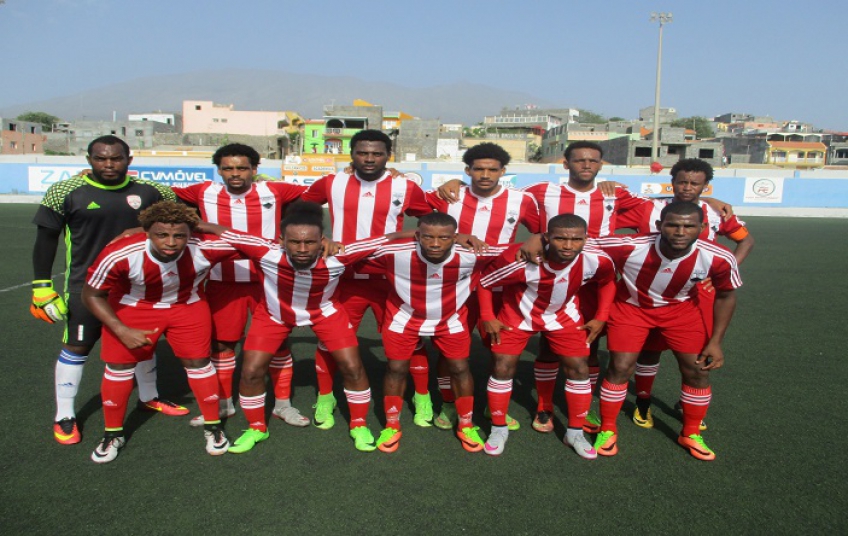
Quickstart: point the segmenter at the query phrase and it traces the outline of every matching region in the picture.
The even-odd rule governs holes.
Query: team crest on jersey
[[[471,276],[471,272],[469,271],[463,271],[465,272],[461,272],[458,279],[460,281],[467,279]]]
[[[392,204],[397,207],[402,205],[404,200],[405,194],[401,193],[394,193],[393,196]]]
[[[507,217],[506,221],[511,224],[514,224],[518,219],[518,212],[516,211],[510,211],[507,213]]]
[[[584,272],[583,282],[587,281],[595,276],[596,272],[594,271],[587,271],[589,272]]]
[[[611,203],[609,203],[605,205],[605,210],[609,212],[612,212],[614,208],[614,205]]]
[[[263,207],[263,208],[268,209],[272,208],[274,205],[274,197],[272,196],[261,196],[260,198],[260,202]]]
[[[692,272],[692,276],[690,279],[691,282],[699,282],[703,280],[707,277],[707,273],[705,271],[701,270],[696,270]]]
[[[128,195],[126,199],[129,206],[136,210],[140,208],[142,203],[141,197],[137,195]]]

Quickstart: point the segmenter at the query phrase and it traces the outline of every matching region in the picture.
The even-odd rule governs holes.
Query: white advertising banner
[[[32,192],[46,192],[49,186],[58,181],[69,179],[80,171],[89,167],[88,165],[80,165],[79,167],[65,166],[29,166],[28,171],[28,189]]]
[[[783,177],[747,177],[746,179],[743,203],[782,203],[783,181]]]

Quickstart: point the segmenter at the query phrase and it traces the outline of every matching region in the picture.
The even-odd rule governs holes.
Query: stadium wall
[[[764,214],[787,215],[822,216],[848,215],[848,170],[812,170],[804,171],[769,169],[728,169],[716,169],[710,195],[739,207],[738,213],[751,215]],[[62,157],[38,155],[0,156],[0,195],[0,200],[22,202],[18,199],[39,200],[51,183],[68,178],[89,165],[77,157]],[[174,186],[187,185],[208,180],[221,181],[214,166],[208,161],[190,158],[139,158],[134,160],[131,170],[132,175]],[[627,185],[633,191],[648,195],[670,194],[668,171],[657,175],[648,174],[645,169],[610,166],[605,166],[598,178],[604,180],[614,180]],[[427,190],[453,178],[467,179],[464,173],[464,163],[411,162],[392,164]],[[567,182],[567,173],[560,164],[516,164],[510,166],[502,180],[504,184],[521,187],[543,181],[562,183]],[[268,159],[260,165],[259,172],[277,178],[281,177],[282,162]],[[286,176],[287,181],[309,185],[317,177]]]

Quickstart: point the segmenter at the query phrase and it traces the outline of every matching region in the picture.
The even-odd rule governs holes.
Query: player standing
[[[186,369],[189,384],[203,413],[206,450],[210,455],[222,455],[228,450],[229,442],[220,423],[215,370],[209,358],[211,343],[211,318],[203,287],[211,267],[219,261],[234,258],[238,253],[221,241],[205,242],[191,234],[200,220],[192,208],[174,202],[164,201],[153,205],[138,215],[145,233],[123,238],[107,246],[89,269],[87,282],[82,291],[82,300],[91,312],[104,325],[101,358],[106,364],[101,387],[106,432],[90,457],[98,464],[113,461],[125,443],[123,421],[133,385],[134,370],[138,364],[152,359],[158,338],[166,334],[169,344]]]
[[[89,143],[87,160],[92,170],[89,174],[58,182],[49,187],[32,221],[38,226],[33,252],[33,299],[31,311],[36,318],[52,323],[67,317],[62,348],[55,367],[56,413],[53,429],[55,440],[62,444],[74,444],[82,440],[74,408],[85,362],[94,345],[101,337],[101,322],[82,305],[80,296],[88,269],[105,245],[123,230],[137,226],[140,211],[163,199],[174,200],[174,195],[169,188],[153,182],[129,178],[127,172],[132,160],[129,147],[123,140],[114,136],[103,136]],[[135,369],[139,388],[139,406],[168,415],[186,415],[188,409],[159,398],[156,387],[155,358],[142,363]],[[53,287],[51,271],[62,232],[66,235],[67,261],[64,286],[64,298],[56,293]]]
[[[252,147],[241,144],[230,144],[217,149],[212,159],[224,184],[210,181],[173,190],[182,201],[198,207],[202,220],[276,242],[279,238],[281,218],[286,206],[300,197],[306,187],[283,182],[256,182],[260,155]],[[207,283],[207,294],[213,321],[213,344],[212,361],[218,374],[221,418],[236,414],[232,396],[233,376],[236,366],[236,345],[243,335],[249,314],[253,313],[264,295],[255,266],[248,258],[220,263],[213,268]],[[290,403],[293,365],[291,353],[285,345],[275,352],[270,364],[271,381],[275,392],[275,404],[272,415],[293,426],[307,426],[310,422]],[[201,416],[191,420],[192,425],[201,425],[204,420]]]
[[[328,205],[332,224],[332,240],[345,244],[402,230],[405,215],[419,216],[432,212],[419,186],[402,176],[393,176],[386,168],[392,149],[391,139],[380,130],[363,130],[352,136],[350,143],[353,174],[339,173],[323,177],[311,185],[302,200]],[[338,298],[347,312],[352,326],[357,330],[367,309],[371,308],[379,329],[383,321],[389,289],[384,277],[349,271],[339,285]],[[330,429],[334,424],[333,411],[337,403],[333,394],[333,380],[335,365],[326,348],[320,342],[316,354],[316,370],[318,382],[318,396],[315,406],[314,425],[321,429]],[[431,426],[433,418],[432,403],[428,388],[429,370],[426,352],[422,344],[414,353],[411,370],[415,388],[414,403],[416,411],[415,423],[420,426]]]
[[[256,444],[269,438],[264,409],[266,397],[264,379],[273,354],[286,340],[294,327],[309,326],[342,372],[345,392],[350,412],[350,434],[358,451],[375,451],[374,439],[365,422],[371,398],[370,386],[359,356],[357,339],[344,308],[334,296],[341,275],[353,264],[366,257],[387,241],[386,237],[356,242],[348,245],[345,253],[324,259],[320,257],[324,246],[323,228],[323,210],[319,204],[299,203],[291,206],[281,224],[280,245],[214,225],[204,224],[203,228],[215,233],[257,264],[264,296],[254,315],[244,346],[244,360],[239,388],[241,405],[250,427],[235,442],[229,452],[242,453],[251,450]]]
[[[713,178],[713,168],[709,163],[699,159],[683,159],[674,164],[670,171],[674,196],[670,199],[664,198],[646,200],[642,205],[618,214],[618,228],[634,228],[637,233],[657,232],[656,226],[661,210],[671,201],[686,201],[698,204],[704,212],[704,229],[699,237],[701,240],[716,241],[718,236],[724,236],[736,242],[734,253],[737,264],[741,264],[754,247],[754,239],[743,222],[733,215],[726,218],[700,197],[704,190]],[[652,428],[654,424],[650,409],[652,388],[659,368],[660,356],[666,345],[652,336],[646,344],[646,348],[641,352],[635,368],[636,409],[632,418],[636,425],[645,428]],[[713,292],[704,290],[704,285],[698,285],[698,304],[710,333],[712,326]],[[700,429],[705,431],[706,425],[702,421]]]
[[[382,248],[364,263],[359,272],[385,273],[390,286],[386,315],[381,332],[387,360],[387,370],[384,380],[384,405],[386,425],[377,442],[377,448],[385,452],[397,451],[402,433],[399,420],[410,360],[422,336],[429,336],[435,346],[447,360],[452,390],[457,396],[455,403],[458,416],[457,435],[466,451],[475,452],[484,449],[478,428],[473,423],[473,380],[468,363],[471,339],[465,304],[481,270],[505,249],[494,247],[476,254],[457,245],[456,222],[450,215],[434,212],[419,218],[414,241],[401,244],[391,244]]]
[[[470,148],[463,154],[463,160],[466,165],[465,172],[471,181],[471,185],[458,187],[456,202],[448,203],[436,192],[427,192],[427,201],[435,210],[451,215],[458,223],[457,232],[471,235],[488,244],[504,244],[513,243],[520,223],[533,234],[541,232],[538,206],[532,196],[521,191],[503,187],[500,182],[511,159],[510,155],[499,145],[492,143],[481,143]],[[439,387],[443,402],[440,413],[433,422],[436,427],[448,430],[453,428],[456,418],[455,395],[451,389],[447,361],[440,355],[437,366]],[[478,299],[473,294],[467,302],[468,316],[468,325],[470,329],[478,325],[479,317]],[[494,294],[496,312],[499,308],[503,296],[499,287]],[[507,420],[511,430],[517,430],[521,424],[507,414]],[[480,329],[484,344],[488,345],[489,340],[484,331]]]
[[[611,359],[600,393],[601,430],[596,438],[595,447],[599,454],[610,457],[618,452],[616,419],[626,397],[628,381],[633,374],[638,356],[651,332],[657,332],[674,352],[682,375],[681,400],[684,427],[677,441],[695,457],[702,460],[715,460],[715,453],[704,443],[699,427],[707,412],[711,397],[709,372],[722,367],[724,360],[721,343],[731,320],[736,302],[735,290],[741,283],[735,258],[725,247],[698,238],[704,227],[702,209],[692,202],[672,202],[661,211],[658,234],[602,238],[594,242],[612,258],[621,277],[609,320],[608,343]],[[716,290],[713,331],[708,335],[701,313],[692,298],[697,292],[695,285],[708,277]]]
[[[559,358],[565,377],[565,398],[568,409],[568,427],[563,441],[585,459],[594,459],[598,454],[584,436],[583,425],[591,403],[591,389],[587,362],[590,344],[603,330],[615,292],[615,272],[611,258],[599,251],[584,249],[586,238],[586,221],[572,214],[563,214],[550,219],[544,238],[545,246],[540,264],[514,261],[519,245],[511,247],[484,271],[478,291],[481,315],[486,332],[491,336],[494,365],[488,384],[488,401],[492,416],[492,431],[485,445],[485,453],[496,456],[503,453],[509,433],[506,417],[517,364],[529,338],[536,332],[541,332],[547,340],[552,353]],[[598,293],[595,317],[584,322],[576,303],[576,297],[580,288],[591,283]],[[499,313],[493,310],[491,287],[506,285],[508,289]]]

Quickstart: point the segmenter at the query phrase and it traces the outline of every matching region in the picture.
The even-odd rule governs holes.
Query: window
[[[14,123],[9,123],[9,130],[12,131],[16,131],[17,129],[17,125]]]
[[[698,154],[698,158],[703,159],[710,159],[714,158],[714,150],[712,149],[700,149]]]
[[[212,119],[213,123],[218,123],[219,121],[219,119],[218,118],[214,118]]]
[[[144,131],[139,129],[136,129],[135,132],[135,136],[138,137],[143,137],[144,135]]]
[[[222,118],[221,121],[223,123],[227,123],[228,121],[228,119],[224,118]]]
[[[17,147],[17,142],[15,141],[10,141],[10,144],[12,149],[16,149]]]
[[[201,111],[201,106],[199,105],[195,105],[195,110],[199,111],[200,109]]]
[[[36,132],[36,127],[32,126],[34,127],[30,127],[30,133],[35,134]]]
[[[36,151],[36,144],[31,144],[31,151],[34,152]]]
[[[773,162],[786,162],[786,152],[784,151],[774,151],[776,152],[772,152],[772,158]]]
[[[122,136],[126,137],[127,133],[127,131],[126,127],[122,127],[121,129],[122,133]]]
[[[117,131],[116,130],[112,130],[109,132],[113,135],[116,135],[117,133]]]
[[[651,154],[652,150],[651,147],[636,147],[635,146],[634,157],[650,157],[653,155]]]

